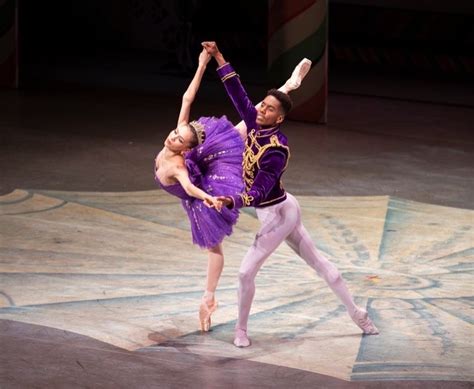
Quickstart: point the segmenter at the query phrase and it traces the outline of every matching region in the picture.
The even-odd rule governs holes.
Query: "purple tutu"
[[[205,141],[190,151],[185,156],[185,161],[191,182],[212,196],[234,195],[242,192],[244,187],[242,176],[242,155],[244,148],[244,144],[234,126],[226,117],[222,116],[221,118],[209,117],[202,117],[197,120],[205,127],[206,137]],[[225,207],[219,212],[213,208],[209,208],[204,205],[203,201],[189,196],[184,191],[179,183],[171,186],[161,186],[164,190],[182,199],[182,204],[188,215],[191,227],[193,242],[203,248],[210,248],[215,246],[223,240],[225,236],[232,234],[232,228],[238,219],[239,211]]]

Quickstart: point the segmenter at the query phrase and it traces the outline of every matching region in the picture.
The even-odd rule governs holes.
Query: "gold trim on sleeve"
[[[224,82],[229,79],[235,76],[238,76],[238,74],[234,71],[226,75],[221,78],[221,81]]]
[[[250,206],[253,201],[254,201],[254,197],[245,193],[241,193],[240,196],[244,205],[246,206]]]

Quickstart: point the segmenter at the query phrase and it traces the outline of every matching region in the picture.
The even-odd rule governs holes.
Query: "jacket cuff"
[[[254,201],[254,197],[250,195],[247,193],[241,193],[241,194],[234,196],[229,196],[232,198],[233,202],[233,208],[239,209],[245,207],[253,206]]]
[[[223,65],[216,69],[218,70],[217,71],[218,75],[222,82],[223,82],[232,77],[237,76],[238,76],[234,69],[233,68],[230,64],[231,63],[226,63]]]
[[[242,207],[242,203],[241,198],[239,195],[230,195],[232,196],[228,196],[232,199],[232,204],[231,204],[227,207],[230,209],[238,209]]]

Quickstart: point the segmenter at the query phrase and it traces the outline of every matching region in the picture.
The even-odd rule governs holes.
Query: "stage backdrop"
[[[18,49],[17,44],[18,40],[17,35],[17,0],[0,0],[0,87],[18,87]]]
[[[279,85],[284,82],[296,64],[305,57],[313,61],[312,69],[299,89],[291,94],[294,102],[294,108],[289,116],[290,119],[313,122],[327,122],[327,57],[328,19],[327,15],[328,5],[327,0],[270,0],[269,4],[268,39],[268,57],[269,75],[273,85]]]

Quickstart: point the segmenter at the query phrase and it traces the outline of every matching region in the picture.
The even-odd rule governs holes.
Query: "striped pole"
[[[327,52],[328,22],[327,13],[328,7],[327,0],[269,0],[269,20],[268,57],[269,75],[273,85],[281,85],[288,77],[296,65],[305,57],[313,61],[312,68],[304,80],[301,87],[290,94],[294,103],[293,111],[288,115],[290,119],[313,122],[327,122]]]
[[[17,30],[17,0],[0,0],[0,87],[9,87],[18,88],[18,51],[17,47],[18,43]]]

